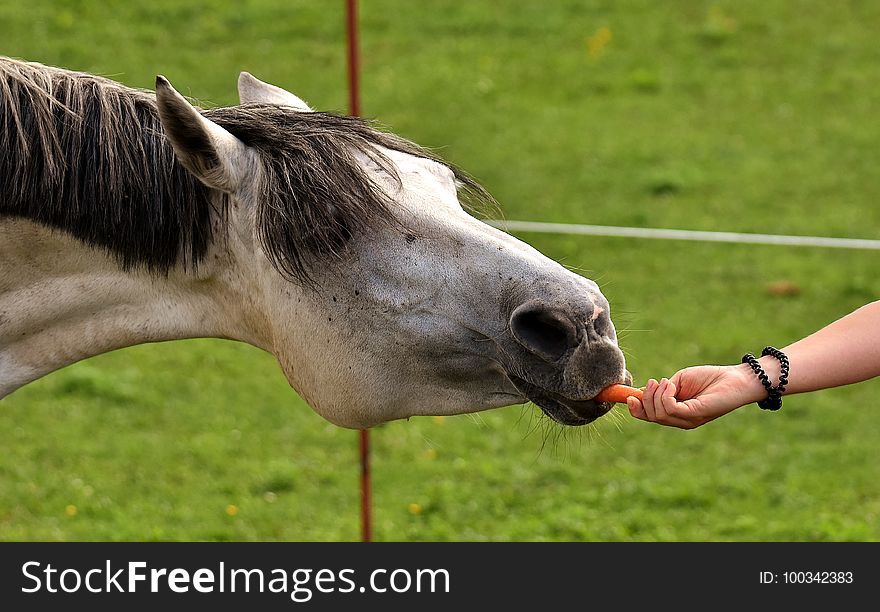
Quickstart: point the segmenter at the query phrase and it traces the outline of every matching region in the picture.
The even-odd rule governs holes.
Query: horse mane
[[[214,219],[225,219],[229,199],[201,183],[180,164],[162,130],[153,92],[130,88],[102,77],[0,57],[0,216],[22,217],[59,230],[112,254],[124,269],[140,267],[163,274],[180,263],[189,270],[198,266],[215,236]],[[250,104],[199,111],[257,151],[263,163],[255,210],[259,240],[276,269],[292,279],[308,283],[315,257],[339,261],[351,236],[382,223],[394,223],[389,195],[372,180],[355,156],[364,155],[399,182],[393,165],[377,146],[443,162],[429,152],[404,139],[379,130],[361,119],[327,113],[306,113],[278,105]],[[463,191],[488,202],[492,200],[473,179],[450,165]]]

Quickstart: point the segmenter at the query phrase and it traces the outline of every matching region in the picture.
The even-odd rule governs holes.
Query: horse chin
[[[581,426],[591,423],[611,410],[613,403],[591,400],[575,400],[539,387],[509,373],[508,377],[517,389],[529,400],[541,408],[546,415],[558,423],[568,426]]]

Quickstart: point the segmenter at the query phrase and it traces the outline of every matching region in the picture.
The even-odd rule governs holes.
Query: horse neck
[[[111,257],[64,234],[25,220],[0,218],[0,398],[41,376],[88,357],[136,344],[194,337],[216,337],[237,339],[266,349],[268,344],[265,321],[253,306],[257,302],[248,284],[253,282],[253,275],[228,264],[235,259],[227,250],[209,253],[198,275],[174,269],[165,275],[139,271],[123,271]]]

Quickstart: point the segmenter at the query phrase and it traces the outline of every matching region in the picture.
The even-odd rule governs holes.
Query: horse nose
[[[521,305],[514,310],[510,318],[510,329],[515,340],[522,346],[531,352],[548,361],[557,361],[571,349],[579,344],[578,329],[569,316],[563,309],[551,306],[539,301],[532,301]]]

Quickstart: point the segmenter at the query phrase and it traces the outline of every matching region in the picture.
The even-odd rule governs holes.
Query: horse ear
[[[247,146],[222,127],[206,118],[180,94],[174,89],[166,78],[160,75],[156,78],[156,95],[160,122],[180,162],[201,181],[210,187],[231,193],[239,187],[248,170],[251,153]]]
[[[295,95],[283,89],[260,80],[247,72],[241,72],[238,81],[238,90],[241,103],[260,103],[273,104],[292,107],[299,111],[308,112],[314,111],[305,102]]]

